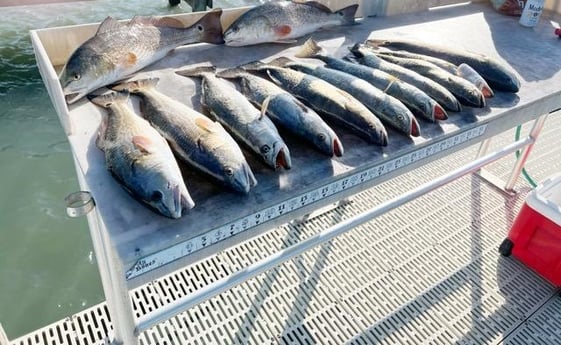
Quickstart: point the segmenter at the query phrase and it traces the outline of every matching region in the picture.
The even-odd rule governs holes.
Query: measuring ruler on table
[[[345,177],[256,212],[200,235],[167,248],[138,260],[126,273],[126,280],[134,278],[176,260],[181,258],[266,222],[353,187],[372,180],[449,149],[481,136],[485,133],[487,125],[482,125],[421,148],[393,159],[384,162],[367,169]]]

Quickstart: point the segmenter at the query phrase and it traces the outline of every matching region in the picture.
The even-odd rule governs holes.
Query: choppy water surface
[[[0,320],[10,340],[101,302],[104,298],[87,226],[85,219],[71,219],[66,216],[63,198],[78,189],[70,149],[37,69],[28,31],[32,29],[97,22],[110,15],[118,19],[130,18],[135,15],[155,15],[190,12],[190,7],[184,2],[178,7],[169,9],[167,0],[97,0],[89,1],[32,6],[1,7],[0,36],[0,187]],[[214,1],[215,7],[229,8],[258,2],[234,0],[230,1]]]

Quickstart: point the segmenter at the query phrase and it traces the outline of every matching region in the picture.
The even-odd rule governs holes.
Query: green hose
[[[531,177],[527,172],[525,168],[523,167],[521,172],[524,177],[529,184],[534,188],[538,185],[537,184]],[[516,129],[515,136],[515,141],[519,140],[521,131],[522,125],[518,125]],[[517,150],[515,153],[517,159],[519,159],[520,155],[520,150]]]

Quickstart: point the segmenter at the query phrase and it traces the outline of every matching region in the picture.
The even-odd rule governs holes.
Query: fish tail
[[[350,49],[349,47],[349,50],[355,57],[360,58],[364,57],[364,55],[362,51],[361,50],[361,46],[363,46],[359,43],[355,43]]]
[[[214,66],[200,66],[198,67],[192,68],[176,71],[175,73],[182,76],[189,77],[201,77],[206,74],[212,74],[214,75],[216,71],[216,67]]]
[[[354,4],[354,5],[349,6],[342,9],[336,12],[337,14],[341,14],[343,18],[342,19],[343,26],[344,25],[351,25],[356,24],[355,19],[355,15],[358,8],[358,4]]]
[[[217,77],[229,79],[233,79],[240,78],[243,74],[248,73],[241,67],[235,67],[233,68],[224,70],[217,73],[216,74]]]
[[[387,46],[390,43],[386,40],[382,39],[369,39],[365,41],[365,46],[371,48],[377,49],[381,47]]]
[[[105,94],[99,95],[95,95],[91,94],[87,96],[90,101],[97,105],[105,108],[109,108],[112,104],[126,102],[129,97],[129,92],[125,90],[120,92],[114,91]]]
[[[283,67],[289,64],[294,62],[295,61],[291,59],[283,56],[284,57],[279,57],[267,63],[268,65],[273,66],[279,67]]]
[[[152,88],[156,86],[159,81],[159,78],[147,78],[123,83],[112,86],[111,85],[111,89],[117,91],[122,91],[126,90],[132,93],[136,93],[144,89]]]
[[[296,57],[303,58],[309,58],[316,57],[324,52],[323,48],[317,44],[317,42],[311,38],[309,38],[302,46],[299,51],[295,54]]]
[[[202,32],[201,41],[207,43],[224,44],[222,25],[221,24],[221,17],[222,9],[215,9],[209,12],[192,26],[195,27]]]

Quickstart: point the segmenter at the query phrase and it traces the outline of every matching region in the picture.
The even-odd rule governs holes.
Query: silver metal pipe
[[[523,149],[521,154],[515,163],[515,164],[509,178],[506,183],[504,189],[507,191],[512,192],[519,176],[532,149],[542,129],[547,118],[548,114],[546,114],[539,117],[535,120],[532,128],[528,136],[532,140],[531,144],[530,144]]]
[[[525,138],[509,145],[500,150],[478,159],[464,166],[393,199],[383,203],[372,209],[335,225],[299,243],[278,252],[225,278],[208,285],[165,306],[139,318],[136,325],[135,334],[138,335],[142,332],[178,314],[203,302],[221,293],[287,261],[360,225],[376,217],[402,205],[478,169],[483,166],[510,154],[532,142],[531,138]]]

